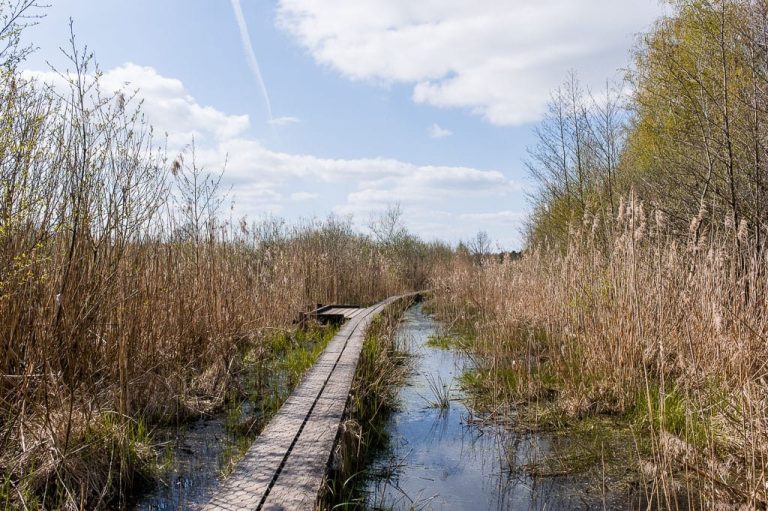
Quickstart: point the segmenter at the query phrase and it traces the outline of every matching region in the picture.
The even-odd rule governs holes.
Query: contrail
[[[236,18],[240,33],[241,40],[248,64],[260,88],[267,111],[268,117],[270,124],[273,119],[271,104],[269,97],[252,44],[245,19],[241,7],[240,0],[231,0],[231,4]]]

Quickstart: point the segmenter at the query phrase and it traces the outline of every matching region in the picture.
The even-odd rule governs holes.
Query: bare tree
[[[601,97],[597,98],[590,93],[591,100],[590,117],[587,127],[590,135],[589,140],[594,157],[595,171],[608,200],[608,205],[611,217],[615,219],[617,202],[616,195],[616,173],[621,153],[624,143],[626,114],[621,104],[622,98],[620,86],[607,82]]]
[[[478,231],[474,237],[467,241],[467,247],[470,253],[476,260],[480,261],[487,256],[491,254],[492,244],[489,234],[483,230]]]
[[[37,24],[44,15],[44,9],[48,6],[40,4],[37,0],[0,0],[0,65],[6,68],[13,68],[33,51],[33,46],[29,45],[23,46],[21,38],[24,29]]]
[[[217,216],[223,203],[227,197],[227,192],[222,192],[221,181],[226,168],[226,162],[218,173],[212,173],[197,164],[197,159],[194,138],[191,144],[171,162],[171,173],[175,180],[175,192],[173,196],[184,223],[176,231],[183,238],[198,244],[202,241],[210,241],[214,235]]]
[[[369,220],[368,227],[373,234],[376,241],[385,246],[395,246],[407,236],[407,230],[403,223],[403,214],[400,202],[398,202],[388,205],[385,210],[377,214],[372,214]]]

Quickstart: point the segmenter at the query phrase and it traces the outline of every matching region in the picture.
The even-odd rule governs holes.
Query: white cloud
[[[399,160],[375,158],[351,159],[335,159],[321,158],[311,155],[277,152],[264,147],[260,142],[252,139],[238,138],[198,151],[199,160],[208,167],[214,167],[228,155],[227,177],[237,183],[258,179],[262,183],[276,188],[283,186],[299,186],[309,182],[349,185],[357,189],[349,193],[346,204],[336,206],[339,213],[365,213],[378,206],[390,202],[417,203],[434,202],[451,198],[490,196],[497,197],[520,191],[520,185],[509,180],[500,171],[475,169],[466,167],[417,165]]]
[[[430,137],[435,139],[439,139],[447,137],[452,135],[452,131],[441,127],[437,123],[433,123],[428,131]]]
[[[267,185],[266,185],[255,180],[233,184],[230,190],[230,197],[234,202],[234,208],[237,215],[242,215],[255,216],[260,213],[264,212],[268,212],[272,214],[278,214],[284,211],[284,198],[283,194]]]
[[[291,194],[291,200],[296,201],[306,201],[313,200],[319,198],[319,194],[310,192],[295,192]]]
[[[242,134],[250,125],[249,115],[228,115],[210,106],[202,106],[188,93],[180,80],[164,77],[151,67],[128,63],[104,73],[102,83],[105,90],[140,89],[140,96],[144,101],[143,109],[151,118],[152,123],[157,130],[189,139],[194,135],[198,138],[204,139],[212,137],[218,140],[225,140]]]
[[[182,149],[195,135],[198,164],[213,171],[227,164],[224,180],[225,187],[230,187],[237,215],[244,214],[255,217],[266,212],[275,214],[288,210],[285,202],[304,203],[319,198],[319,192],[295,191],[333,183],[335,189],[344,189],[323,206],[340,214],[353,214],[362,219],[367,218],[368,214],[393,202],[401,202],[409,213],[412,229],[430,239],[439,234],[449,239],[468,235],[477,230],[474,226],[480,218],[475,219],[441,211],[466,200],[504,197],[520,192],[522,188],[499,171],[457,166],[420,165],[389,158],[336,159],[274,151],[264,146],[259,140],[247,136],[249,116],[225,114],[212,107],[200,105],[179,80],[165,77],[152,68],[128,64],[103,73],[102,84],[105,91],[137,90],[147,119],[158,131],[168,131],[171,151]],[[66,86],[57,74],[28,71],[27,75],[43,79],[61,89]]]
[[[105,93],[123,91],[130,94],[140,89],[139,98],[144,102],[142,108],[157,132],[169,134],[169,147],[174,150],[189,143],[193,137],[202,144],[226,140],[239,136],[250,126],[249,115],[228,115],[210,106],[200,105],[189,93],[180,80],[160,75],[154,68],[127,63],[102,73],[101,86]],[[67,87],[63,77],[54,71],[26,71],[26,75],[43,81],[63,90]]]
[[[535,2],[499,0],[323,0],[279,0],[278,23],[309,51],[317,62],[335,69],[349,78],[413,84],[413,101],[444,107],[467,108],[497,125],[514,125],[536,120],[542,112],[550,90],[560,82],[568,69],[576,69],[587,84],[596,88],[626,62],[626,52],[633,42],[633,34],[643,30],[663,11],[658,0],[542,0]]]
[[[474,222],[505,223],[513,223],[517,224],[525,218],[526,214],[521,212],[517,212],[506,210],[501,211],[480,213],[467,213],[458,215],[460,219]]]
[[[284,126],[292,124],[297,124],[301,122],[299,118],[291,116],[283,116],[281,117],[274,118],[268,121],[270,124],[278,126]]]

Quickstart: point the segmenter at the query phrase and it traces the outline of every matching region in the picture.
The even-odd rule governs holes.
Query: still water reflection
[[[512,470],[510,466],[523,465],[550,449],[547,439],[536,435],[520,435],[495,425],[481,424],[471,420],[470,410],[463,404],[458,379],[463,372],[471,367],[471,361],[459,352],[427,346],[430,336],[438,334],[440,325],[422,311],[421,305],[417,304],[406,312],[398,334],[402,343],[415,355],[414,368],[408,382],[399,392],[400,408],[388,419],[389,446],[371,463],[366,491],[369,507],[376,509],[462,509],[473,510],[496,509],[569,509],[602,508],[606,503],[587,482],[558,477],[533,478]],[[439,393],[449,392],[451,399],[448,408],[436,406],[435,386]]]

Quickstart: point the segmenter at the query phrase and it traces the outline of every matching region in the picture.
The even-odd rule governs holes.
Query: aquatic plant
[[[450,408],[451,396],[452,389],[451,386],[443,382],[440,376],[435,377],[431,375],[427,375],[426,379],[428,384],[428,388],[431,394],[429,397],[422,396],[427,403],[429,407],[436,408],[443,410]]]
[[[475,390],[476,402],[489,411],[512,417],[521,428],[554,429],[568,427],[595,416],[615,416],[637,429],[637,478],[651,477],[648,500],[673,507],[681,495],[709,502],[740,502],[759,506],[768,501],[764,483],[768,451],[766,386],[762,361],[768,357],[768,316],[764,307],[768,269],[768,252],[759,250],[746,238],[738,247],[734,242],[737,230],[714,223],[700,230],[685,244],[663,227],[649,224],[641,240],[634,234],[644,215],[638,197],[623,201],[625,210],[620,220],[605,219],[601,231],[608,239],[595,237],[592,224],[572,227],[567,252],[534,247],[519,259],[478,264],[458,258],[453,267],[435,275],[433,307],[442,318],[474,333],[471,349],[476,355],[476,368],[461,378],[464,385]]]
[[[443,333],[432,335],[427,339],[425,346],[432,348],[447,350],[454,349],[461,350],[468,346],[468,340],[455,332],[446,332],[448,333]]]

